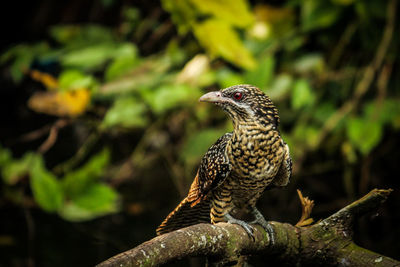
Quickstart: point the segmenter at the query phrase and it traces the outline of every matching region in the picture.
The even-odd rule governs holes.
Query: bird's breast
[[[235,132],[227,145],[227,155],[232,168],[228,180],[226,184],[230,189],[232,193],[232,198],[235,206],[240,207],[253,206],[266,188],[274,179],[280,167],[284,154],[284,144],[280,136],[278,130],[252,127],[250,128],[241,128]]]
[[[284,153],[283,144],[282,140],[278,132],[270,129],[262,129],[253,128],[249,129],[242,129],[234,134],[230,142],[227,147],[227,153],[232,167],[232,171],[244,179],[254,179],[274,177],[278,169]]]

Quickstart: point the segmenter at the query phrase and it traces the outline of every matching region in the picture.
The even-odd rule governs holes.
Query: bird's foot
[[[269,237],[269,239],[272,245],[274,242],[274,232],[272,227],[271,224],[266,221],[264,217],[257,208],[254,207],[252,211],[253,217],[254,215],[254,220],[249,223],[252,224],[258,224],[262,226],[267,233]]]
[[[253,226],[252,226],[248,223],[242,220],[237,219],[233,217],[228,213],[224,215],[227,222],[228,223],[233,224],[237,224],[244,228],[247,233],[252,240],[255,241],[254,230]]]

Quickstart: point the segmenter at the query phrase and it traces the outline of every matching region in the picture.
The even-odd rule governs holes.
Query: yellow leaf
[[[283,7],[276,7],[264,4],[260,5],[256,5],[254,9],[254,13],[257,20],[272,23],[278,23],[283,21],[294,20],[294,13],[292,9],[291,8]]]
[[[72,91],[62,92],[59,95],[60,103],[67,107],[69,116],[76,116],[82,114],[86,109],[89,103],[90,99],[90,91],[87,89],[84,88]]]
[[[55,78],[51,75],[50,74],[41,72],[36,70],[32,70],[31,72],[30,70],[30,76],[35,80],[42,83],[48,90],[54,90],[58,88],[58,82],[56,78]]]
[[[38,92],[33,95],[28,101],[28,107],[37,112],[58,116],[62,116],[75,117],[85,112],[86,109],[89,104],[90,100],[90,91],[85,88],[74,90],[73,91],[53,92]]]
[[[258,39],[279,38],[292,34],[295,24],[294,26],[296,16],[292,8],[284,7],[275,7],[264,4],[254,6],[254,11],[256,22],[253,26],[249,31],[250,35]]]
[[[249,25],[254,22],[254,17],[252,13],[249,8],[248,2],[244,0],[190,0],[202,13],[211,14],[220,19],[232,25],[243,28]]]
[[[209,19],[202,23],[194,25],[194,33],[202,45],[214,56],[220,56],[234,64],[247,69],[251,69],[256,66],[256,62],[252,55],[243,44],[238,35],[231,25],[222,20],[216,19]]]

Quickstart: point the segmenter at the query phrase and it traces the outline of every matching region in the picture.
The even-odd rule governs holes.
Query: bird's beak
[[[223,102],[224,97],[223,97],[221,92],[219,91],[214,91],[205,94],[199,98],[199,101],[202,102],[209,102],[214,103]]]

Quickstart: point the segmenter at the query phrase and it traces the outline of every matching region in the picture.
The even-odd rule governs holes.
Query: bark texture
[[[205,256],[211,258],[213,262],[217,262],[221,265],[238,261],[242,255],[261,254],[271,257],[278,257],[283,263],[291,265],[336,266],[400,266],[400,262],[390,258],[360,247],[353,242],[352,224],[357,217],[374,210],[386,199],[392,190],[384,190],[374,189],[365,196],[345,207],[329,217],[309,227],[297,227],[287,223],[271,222],[273,230],[273,235],[271,239],[261,226],[255,226],[255,240],[253,241],[242,227],[233,224],[221,223],[215,225],[207,224],[200,224],[181,229],[152,239],[132,249],[117,255],[97,265],[99,267],[154,266],[160,265],[174,260],[192,256]]]

